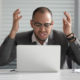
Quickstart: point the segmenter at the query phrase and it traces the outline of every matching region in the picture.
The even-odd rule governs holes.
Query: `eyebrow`
[[[47,24],[51,22],[42,23],[38,22],[37,22],[34,23],[43,24]]]

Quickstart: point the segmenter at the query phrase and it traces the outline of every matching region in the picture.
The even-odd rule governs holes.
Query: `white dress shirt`
[[[42,45],[40,43],[36,38],[35,34],[33,32],[32,37],[32,42],[36,42],[37,44],[38,45]],[[43,45],[47,45],[48,41],[48,37],[43,44]]]

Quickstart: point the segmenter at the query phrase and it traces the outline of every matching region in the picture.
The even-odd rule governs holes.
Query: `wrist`
[[[16,32],[12,30],[9,35],[10,38],[13,39],[15,38],[16,34]]]
[[[76,36],[75,38],[74,33],[69,33],[71,34],[66,35],[67,40],[70,42],[74,42],[76,40]]]
[[[71,34],[67,34],[66,37],[68,38],[74,36],[74,33],[69,33]]]

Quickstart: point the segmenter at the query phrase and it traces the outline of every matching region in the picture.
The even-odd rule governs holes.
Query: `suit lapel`
[[[52,30],[48,39],[48,45],[58,45],[60,43],[55,39],[57,39],[56,36],[55,32],[53,31],[55,30]]]
[[[51,32],[48,39],[48,45],[52,45],[55,44],[54,32],[52,30]]]

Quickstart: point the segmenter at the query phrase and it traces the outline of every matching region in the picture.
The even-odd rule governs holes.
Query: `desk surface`
[[[80,73],[74,72],[71,70],[60,70],[60,72],[54,73],[34,73],[20,72],[10,72],[10,70],[0,70],[0,80],[80,80]]]

